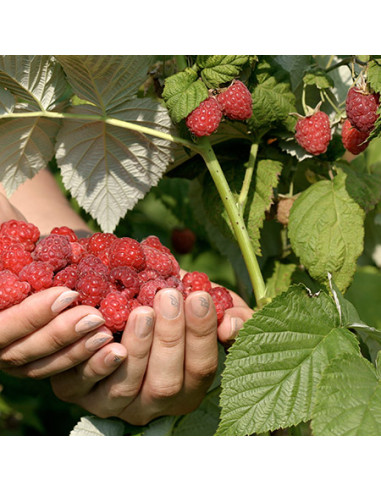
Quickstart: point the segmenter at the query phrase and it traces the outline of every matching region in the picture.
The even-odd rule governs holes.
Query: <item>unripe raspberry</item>
[[[313,155],[319,155],[327,151],[328,146],[331,139],[331,131],[329,118],[327,114],[321,111],[318,111],[312,115],[301,118],[297,121],[295,137],[299,145],[305,149],[309,153]]]
[[[369,133],[359,131],[351,125],[351,123],[347,118],[343,124],[341,133],[343,146],[350,152],[355,155],[357,155],[364,151],[369,145],[369,141],[366,141],[369,136]]]
[[[358,131],[368,133],[372,130],[378,117],[377,111],[379,106],[379,93],[372,93],[353,86],[348,92],[346,100],[346,113],[349,121]]]
[[[290,212],[291,208],[294,204],[295,198],[294,198],[289,197],[289,198],[281,198],[277,205],[277,221],[283,225],[288,225]]]
[[[217,96],[217,100],[225,116],[233,120],[246,120],[252,116],[252,95],[244,83],[239,80],[235,80],[228,88],[224,90]]]
[[[220,123],[222,116],[222,112],[218,103],[215,97],[211,96],[205,100],[186,117],[186,125],[193,134],[199,137],[210,135],[216,131]]]

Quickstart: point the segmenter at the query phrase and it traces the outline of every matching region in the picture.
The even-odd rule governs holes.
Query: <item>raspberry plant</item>
[[[236,275],[235,289],[255,310],[229,349],[221,349],[221,370],[198,410],[186,416],[161,418],[140,430],[124,425],[124,433],[188,435],[195,434],[242,435],[278,433],[326,435],[381,435],[380,382],[381,315],[377,294],[380,290],[381,186],[379,94],[381,90],[381,58],[377,56],[305,56],[205,55],[177,57],[120,56],[4,56],[0,57],[0,178],[9,194],[45,166],[56,162],[64,188],[82,211],[92,217],[101,234],[117,234],[119,223],[149,197],[161,203],[170,216],[177,217],[179,227],[191,227],[228,260]],[[325,114],[324,145],[312,148],[296,139],[297,122],[320,112]],[[367,124],[363,141],[355,143],[356,157],[348,152],[348,137],[342,134],[349,106],[351,115],[359,113]],[[229,87],[245,87],[238,110],[213,109],[212,126],[203,120],[205,101],[224,99],[224,107],[231,107]],[[369,97],[368,114],[356,107],[356,101]],[[122,249],[110,252],[110,260],[116,269]],[[82,420],[73,432],[80,434],[90,421]],[[184,258],[181,266],[197,270]],[[320,137],[313,131],[306,136],[314,141]],[[192,112],[201,131],[194,130]],[[251,109],[246,94],[251,94]]]

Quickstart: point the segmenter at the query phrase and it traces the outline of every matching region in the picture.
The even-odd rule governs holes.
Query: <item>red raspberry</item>
[[[346,100],[346,113],[350,122],[358,131],[367,133],[372,130],[378,117],[377,111],[379,106],[379,93],[370,93],[354,86],[348,92]]]
[[[139,293],[140,284],[137,272],[133,268],[126,266],[119,266],[121,267],[116,267],[110,270],[110,280],[112,284],[116,286],[118,290],[122,290],[126,298],[132,298]]]
[[[32,262],[33,260],[32,254],[24,249],[23,245],[19,242],[15,242],[9,244],[6,249],[1,252],[0,256],[3,266],[3,268],[11,271],[16,274],[20,272],[24,266]]]
[[[50,263],[53,267],[55,272],[63,268],[69,263],[72,252],[69,239],[66,235],[50,234],[38,242],[34,251],[33,254],[34,259]]]
[[[78,264],[81,259],[87,254],[87,250],[78,242],[70,242],[71,252],[69,263],[74,264]]]
[[[210,290],[209,293],[211,296],[215,306],[217,315],[217,323],[220,324],[224,316],[225,310],[229,309],[229,308],[233,307],[233,301],[232,297],[227,289],[219,286],[220,287],[215,287]]]
[[[131,311],[138,307],[140,307],[142,304],[135,298],[131,298],[133,299],[127,299],[127,304],[129,307]]]
[[[313,155],[318,155],[326,152],[331,138],[331,131],[329,118],[327,114],[321,111],[318,111],[310,116],[299,119],[296,125],[296,130],[295,137],[299,145],[305,149],[309,153]]]
[[[33,261],[33,262],[23,267],[19,274],[19,278],[21,281],[25,281],[29,283],[31,287],[33,292],[41,291],[50,287],[53,285],[53,277],[54,273],[52,265],[48,263],[40,261]]]
[[[2,310],[19,303],[23,301],[27,297],[30,292],[31,288],[29,283],[19,280],[18,276],[12,272],[8,270],[2,270],[0,273],[0,310]]]
[[[352,126],[350,120],[346,119],[342,126],[342,133],[341,133],[343,145],[344,145],[345,149],[352,153],[352,154],[357,155],[364,151],[369,145],[369,141],[366,141],[369,136],[369,133],[361,132]]]
[[[101,301],[108,293],[110,289],[110,283],[103,275],[96,272],[88,271],[82,273],[82,275],[77,277],[75,289],[79,294],[78,302],[81,304],[87,304],[85,305],[95,306],[99,305]]]
[[[205,100],[186,117],[186,125],[193,134],[199,137],[204,136],[209,136],[218,129],[222,116],[222,111],[215,97],[211,96]]]
[[[157,292],[162,289],[167,287],[166,281],[162,278],[158,278],[154,280],[150,280],[141,286],[140,291],[137,297],[137,301],[142,305],[149,306],[153,307],[154,298]]]
[[[168,288],[174,288],[178,290],[182,293],[184,298],[186,297],[185,293],[185,289],[182,281],[178,277],[172,276],[170,276],[165,279],[166,284]]]
[[[182,282],[184,286],[185,293],[187,296],[190,292],[202,290],[203,291],[209,292],[212,287],[211,283],[206,273],[194,271],[196,272],[189,272],[184,275]]]
[[[182,254],[186,254],[191,252],[194,246],[196,240],[196,236],[192,230],[188,228],[173,228],[171,235],[171,240],[173,248],[176,253]]]
[[[87,254],[80,260],[78,264],[77,275],[80,276],[84,273],[92,272],[96,272],[98,274],[102,274],[107,279],[109,275],[109,268],[102,262],[100,258],[96,256],[91,254]]]
[[[129,266],[139,271],[143,270],[146,265],[144,252],[142,247],[139,242],[131,238],[125,237],[121,238],[118,238],[114,240],[110,247],[109,254],[109,260],[111,268],[119,266]]]
[[[105,233],[97,232],[91,236],[87,245],[87,249],[89,253],[93,254],[100,257],[107,266],[109,264],[109,260],[108,256],[110,247],[114,240],[117,239],[116,235],[109,233]]]
[[[128,302],[125,296],[120,292],[115,291],[109,293],[100,303],[99,310],[104,318],[105,320],[105,326],[113,332],[113,333],[124,330],[127,321],[131,311],[131,307]]]
[[[149,281],[150,280],[154,280],[160,276],[159,272],[153,269],[146,269],[139,272],[138,273],[138,277],[140,285],[141,285]]]
[[[166,277],[170,275],[173,267],[172,260],[168,254],[162,252],[155,248],[149,247],[151,246],[141,245],[145,256],[146,268],[156,270],[161,276]]]
[[[217,97],[217,100],[225,116],[233,120],[246,120],[252,116],[252,97],[250,92],[244,83],[239,80],[235,80],[227,89],[223,89]]]
[[[51,230],[50,234],[55,234],[67,236],[69,238],[70,242],[77,242],[78,238],[74,230],[66,226],[63,226],[59,227],[55,227]]]
[[[155,248],[163,252],[168,254],[172,254],[170,250],[170,249],[163,245],[158,237],[153,235],[151,235],[142,240],[140,244],[143,245],[149,246],[153,248]]]
[[[90,240],[90,237],[83,237],[78,239],[79,245],[80,243],[82,247],[83,246],[86,251],[87,249],[87,247]]]
[[[78,264],[72,264],[67,266],[55,274],[53,281],[53,286],[65,286],[72,290],[75,289],[76,282],[77,278],[77,274]]]
[[[28,223],[24,221],[12,219],[8,221],[1,224],[0,229],[0,236],[8,236],[21,242],[26,250],[30,252],[34,250],[36,244],[40,236],[40,231],[34,224]]]

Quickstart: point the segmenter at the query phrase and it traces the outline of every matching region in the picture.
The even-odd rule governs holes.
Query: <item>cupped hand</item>
[[[27,377],[38,379],[49,377],[59,372],[65,371],[89,358],[99,348],[113,340],[112,333],[103,326],[104,320],[98,310],[90,306],[79,305],[66,310],[78,297],[79,294],[64,287],[53,287],[46,290],[33,294],[20,303],[0,312],[0,369],[14,376]]]

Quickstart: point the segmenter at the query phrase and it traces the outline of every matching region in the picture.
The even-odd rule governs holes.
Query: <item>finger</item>
[[[81,338],[76,342],[49,356],[37,360],[19,367],[4,368],[4,370],[13,376],[26,377],[40,379],[52,376],[60,372],[66,371],[88,359],[96,351],[106,344],[110,343],[113,339],[112,333],[107,328],[103,327]]]
[[[154,320],[154,312],[152,308],[143,306],[133,310],[129,318],[121,340],[121,346],[125,350],[127,357],[117,370],[106,380],[100,382],[94,391],[90,392],[95,383],[100,381],[99,374],[103,373],[101,356],[92,358],[77,369],[73,381],[76,387],[76,397],[86,396],[86,404],[99,416],[114,415],[129,404],[137,395],[141,387],[146,370],[152,343]],[[80,400],[82,404],[85,400]]]
[[[40,292],[36,293],[28,297],[21,303],[4,310],[0,312],[0,348],[4,347],[16,340],[23,337],[45,325],[77,299],[79,294],[64,287],[53,287]]]
[[[254,312],[253,310],[247,307],[234,307],[226,310],[224,317],[218,327],[217,334],[218,332],[218,339],[222,342],[220,343],[225,343],[234,340],[240,330],[243,326],[245,321],[251,318]]]
[[[51,382],[52,388],[57,397],[65,401],[77,402],[76,400],[90,392],[97,383],[111,374],[116,370],[127,357],[127,351],[125,347],[119,343],[109,343],[101,348],[86,361],[66,371],[56,374],[51,377]]]
[[[190,293],[185,302],[186,335],[185,336],[185,367],[184,392],[195,391],[203,395],[213,380],[217,368],[218,362],[217,329],[217,320],[216,313],[212,299],[208,293],[201,291]]]
[[[0,370],[12,366],[22,366],[35,360],[43,358],[57,352],[80,339],[84,333],[89,332],[99,327],[104,324],[104,319],[96,309],[89,306],[82,305],[70,309],[60,314],[38,330],[22,338],[17,340],[0,350]]]

